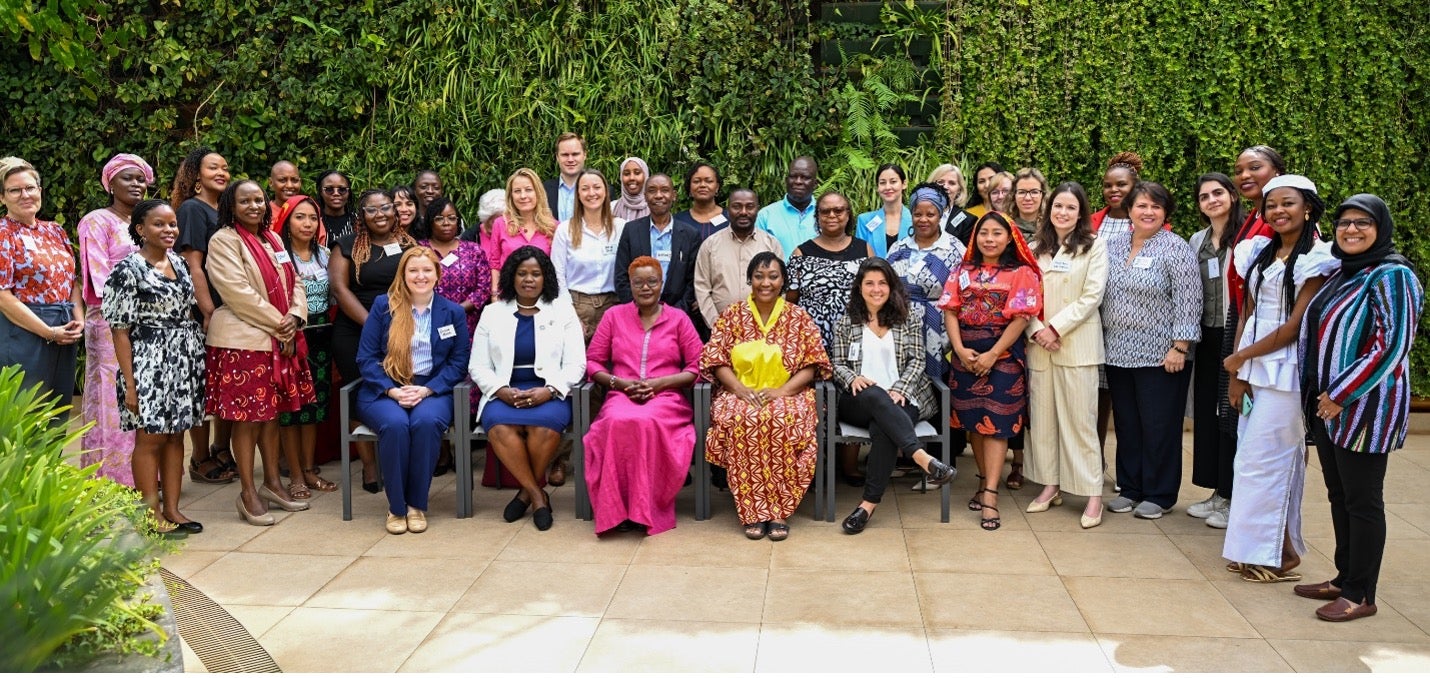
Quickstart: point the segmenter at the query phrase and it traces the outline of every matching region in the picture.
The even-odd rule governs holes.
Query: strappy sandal
[[[766,523],[761,522],[749,524],[743,526],[745,535],[748,539],[755,540],[763,539],[766,535]]]
[[[987,531],[993,531],[1001,528],[1001,514],[990,518],[980,516],[980,527]],[[980,510],[993,510],[995,514],[999,514],[998,508],[993,506],[982,505]],[[986,492],[991,492],[997,496],[998,492],[991,490],[983,490]]]
[[[1018,490],[1022,488],[1025,478],[1022,473],[1022,469],[1025,464],[1015,462],[1010,465],[1010,472],[1005,482],[1006,488],[1012,490]]]
[[[782,541],[789,537],[789,527],[786,523],[772,521],[769,523],[768,536],[771,541]]]
[[[304,482],[298,481],[288,485],[288,494],[295,500],[307,500],[312,498],[312,492]]]
[[[332,492],[338,490],[338,485],[331,481],[326,480],[319,475],[320,471],[320,467],[314,467],[304,470],[304,482],[312,489],[321,492]]]
[[[1233,573],[1241,573],[1244,567],[1241,563],[1229,562],[1226,566],[1226,571]]]
[[[211,445],[209,448],[209,458],[216,460],[222,467],[226,471],[232,473],[236,476],[238,469],[237,463],[230,448],[221,448]]]
[[[1301,574],[1287,571],[1281,571],[1258,565],[1248,565],[1242,570],[1241,579],[1248,582],[1257,583],[1277,583],[1299,581],[1303,578]]]
[[[986,490],[980,489],[973,494],[967,505],[968,510],[973,511],[977,511],[984,507],[983,505],[979,500],[980,495]],[[983,480],[985,477],[980,474],[976,475],[977,480]]]
[[[226,469],[220,460],[215,457],[211,456],[201,460],[191,459],[189,466],[189,476],[194,482],[206,484],[226,484],[231,483],[236,479],[234,473]]]

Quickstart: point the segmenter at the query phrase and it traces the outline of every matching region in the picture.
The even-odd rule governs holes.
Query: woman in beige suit
[[[1102,462],[1096,430],[1097,412],[1098,366],[1104,362],[1104,347],[1099,309],[1107,279],[1107,256],[1104,243],[1091,232],[1087,194],[1079,184],[1069,181],[1054,188],[1032,249],[1043,272],[1044,314],[1032,320],[1026,331],[1033,343],[1028,347],[1030,414],[1028,457],[1028,479],[1045,487],[1026,509],[1028,513],[1042,512],[1062,503],[1062,491],[1090,497],[1080,521],[1083,528],[1099,526],[1102,518]]]

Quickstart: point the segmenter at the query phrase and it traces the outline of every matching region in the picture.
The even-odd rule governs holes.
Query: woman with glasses
[[[354,232],[355,216],[350,207],[350,181],[346,175],[336,170],[329,170],[320,174],[317,181],[321,195],[323,227],[327,234],[327,242],[329,246]]]
[[[884,257],[891,245],[912,233],[912,216],[903,203],[907,177],[902,167],[892,163],[881,166],[876,173],[877,190],[882,202],[882,207],[859,215],[854,234],[869,244],[872,252],[871,256]]]

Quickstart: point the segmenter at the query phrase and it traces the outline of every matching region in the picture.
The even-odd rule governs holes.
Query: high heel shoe
[[[1047,511],[1052,506],[1062,506],[1063,500],[1060,491],[1054,494],[1048,501],[1040,502],[1035,500],[1029,503],[1025,510],[1026,513],[1038,513]]]
[[[983,506],[979,499],[985,490],[980,489],[977,490],[969,501],[967,505],[968,510],[973,511],[981,510]],[[976,474],[976,478],[981,481],[985,477],[981,474]]]
[[[260,498],[277,505],[284,510],[290,512],[304,511],[310,509],[310,504],[305,501],[292,501],[283,499],[267,487],[261,484],[257,489],[257,493]]]
[[[1090,529],[1098,526],[1101,524],[1103,516],[1104,508],[1100,508],[1096,516],[1090,516],[1084,513],[1080,518],[1080,524],[1083,529]]]
[[[258,526],[271,526],[276,522],[275,518],[270,514],[254,515],[248,512],[242,498],[242,492],[240,495],[236,496],[235,503],[237,510],[241,518],[251,525]]]

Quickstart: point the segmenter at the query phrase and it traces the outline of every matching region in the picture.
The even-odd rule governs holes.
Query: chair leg
[[[351,439],[345,431],[340,437],[341,453],[341,488],[343,509],[341,518],[345,521],[352,521],[352,494],[351,463]]]

